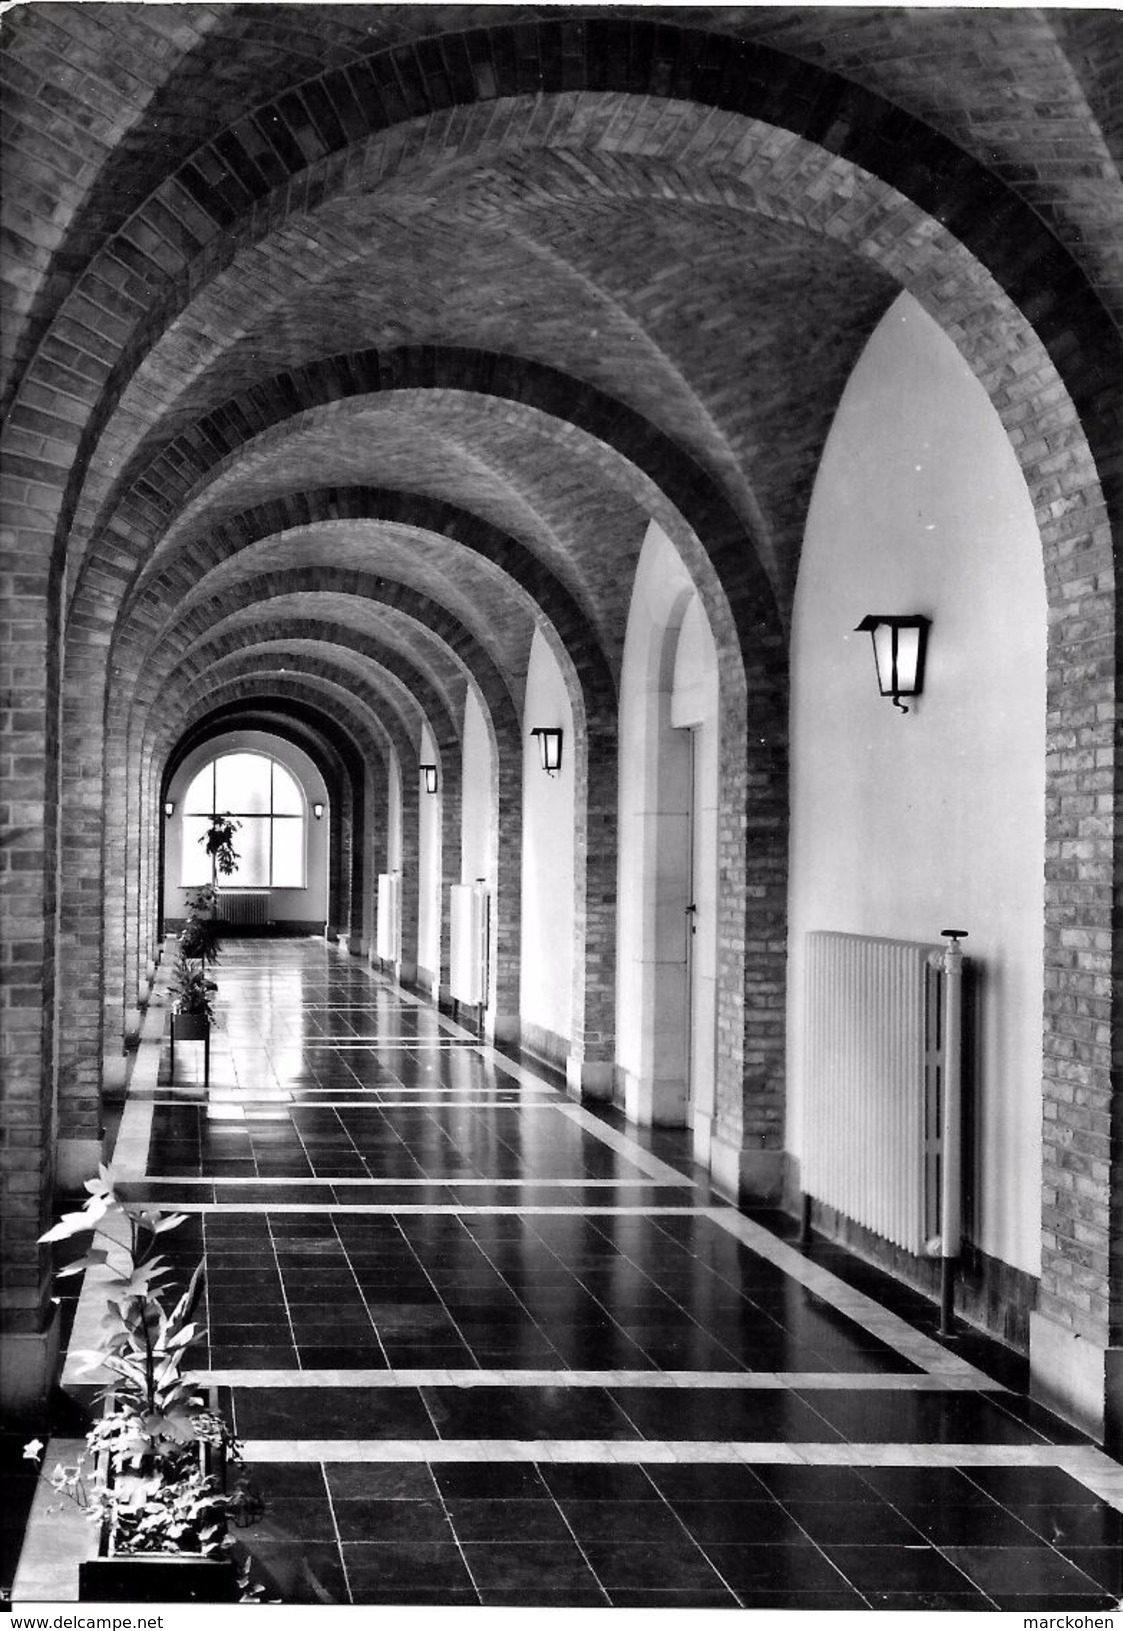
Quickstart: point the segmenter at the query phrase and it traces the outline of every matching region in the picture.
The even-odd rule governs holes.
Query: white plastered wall
[[[709,901],[716,905],[717,679],[712,637],[689,574],[665,532],[650,523],[638,562],[625,640],[620,693],[620,742],[617,1057],[621,1094],[628,1117],[642,1123],[695,1124],[699,1155],[706,1157],[713,1090],[712,1019],[716,971],[715,914],[706,913]],[[691,729],[696,727],[701,842],[713,872],[709,882],[700,877],[695,942],[695,1003],[691,1005],[686,975],[691,833]],[[710,1027],[696,1058],[696,1114],[691,1110],[689,1042],[692,1018]]]
[[[691,844],[693,931],[691,939],[689,1095],[695,1154],[702,1163],[709,1160],[715,1089],[717,962],[718,703],[719,695],[717,656],[710,626],[700,599],[696,597],[688,604],[676,645],[671,704],[671,726],[678,731],[690,731],[693,746]]]
[[[797,1158],[803,1146],[802,1101],[804,935],[818,928],[933,942],[947,925],[969,930],[964,950],[978,968],[980,1004],[974,1238],[983,1251],[1032,1274],[1039,1270],[1046,616],[1041,546],[1026,485],[997,414],[950,341],[909,295],[901,295],[875,331],[845,390],[823,456],[811,503],[795,603],[792,643],[792,768],[787,1145]],[[877,694],[870,638],[854,628],[870,612],[925,613],[932,618],[924,694],[905,717]]]
[[[419,747],[419,763],[437,764],[438,791],[434,796],[425,791],[423,778],[419,771],[418,918],[418,968],[429,972],[432,977],[434,998],[439,991],[441,922],[440,901],[441,875],[441,837],[440,806],[443,771],[429,727],[423,724]]]
[[[572,1002],[574,935],[574,898],[575,742],[572,712],[562,672],[542,633],[534,631],[526,680],[523,738],[523,832],[521,906],[520,1020],[524,1024],[569,1043],[572,1033]],[[529,735],[534,726],[563,729],[562,763],[557,775],[548,775],[541,766],[537,741]]]

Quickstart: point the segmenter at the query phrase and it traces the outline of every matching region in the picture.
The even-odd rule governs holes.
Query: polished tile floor
[[[671,1138],[654,1151],[612,1116],[596,1116],[337,951],[311,941],[230,941],[218,969],[220,1022],[206,1091],[194,1048],[179,1046],[172,1082],[166,1044],[135,1070],[113,1162],[129,1193],[190,1214],[169,1243],[181,1269],[206,1254],[210,1380],[223,1391],[268,1511],[242,1538],[272,1596],[291,1602],[474,1605],[1107,1610],[1123,1593],[1123,1469],[988,1369],[914,1322],[713,1194]]]

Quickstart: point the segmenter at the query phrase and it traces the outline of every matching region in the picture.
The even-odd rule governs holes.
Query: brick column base
[[[0,1412],[4,1419],[17,1425],[40,1426],[44,1423],[47,1403],[57,1377],[60,1340],[59,1310],[52,1307],[46,1329],[38,1333],[0,1332]]]
[[[786,1153],[781,1150],[766,1150],[745,1148],[732,1144],[715,1123],[710,1129],[709,1160],[711,1177],[718,1191],[740,1204],[778,1202],[782,1195]]]
[[[56,1158],[56,1186],[59,1194],[68,1194],[80,1190],[86,1180],[97,1176],[99,1164],[105,1159],[102,1140],[97,1138],[63,1136],[58,1139]]]
[[[1117,1455],[1123,1444],[1123,1347],[1104,1347],[1037,1312],[1030,1313],[1030,1389],[1032,1397],[1089,1434]]]

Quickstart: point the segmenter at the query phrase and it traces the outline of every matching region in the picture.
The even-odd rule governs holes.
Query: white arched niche
[[[523,832],[521,904],[520,1030],[524,1047],[566,1070],[573,1028],[575,846],[575,774],[576,746],[572,710],[563,673],[542,632],[536,629],[532,639],[525,689],[523,741]],[[561,768],[553,775],[542,770],[537,743],[529,733],[537,727],[563,730]]]
[[[621,677],[618,931],[617,1056],[620,1095],[629,1118],[642,1124],[692,1125],[698,1159],[708,1160],[713,1109],[716,1023],[718,711],[717,659],[709,623],[687,570],[665,532],[650,523],[638,563],[626,633]]]
[[[976,969],[980,1018],[972,1121],[972,1237],[984,1253],[1033,1276],[1040,1268],[1046,606],[1041,545],[1026,485],[1006,434],[985,392],[939,327],[910,296],[901,294],[875,330],[843,393],[813,490],[795,600],[792,643],[788,1150],[798,1159],[803,1149],[804,947],[808,930],[831,930],[930,942],[948,925],[969,930],[964,949]],[[922,613],[932,618],[924,692],[905,716],[878,694],[870,638],[855,626],[870,613]]]

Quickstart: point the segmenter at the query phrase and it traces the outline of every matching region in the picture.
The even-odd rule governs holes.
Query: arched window
[[[189,887],[211,882],[211,864],[203,843],[212,814],[230,814],[241,824],[232,844],[239,857],[235,874],[219,881],[220,886],[298,888],[305,886],[305,802],[303,792],[291,772],[276,760],[260,753],[236,752],[221,755],[203,768],[191,782],[183,803],[182,886]]]

